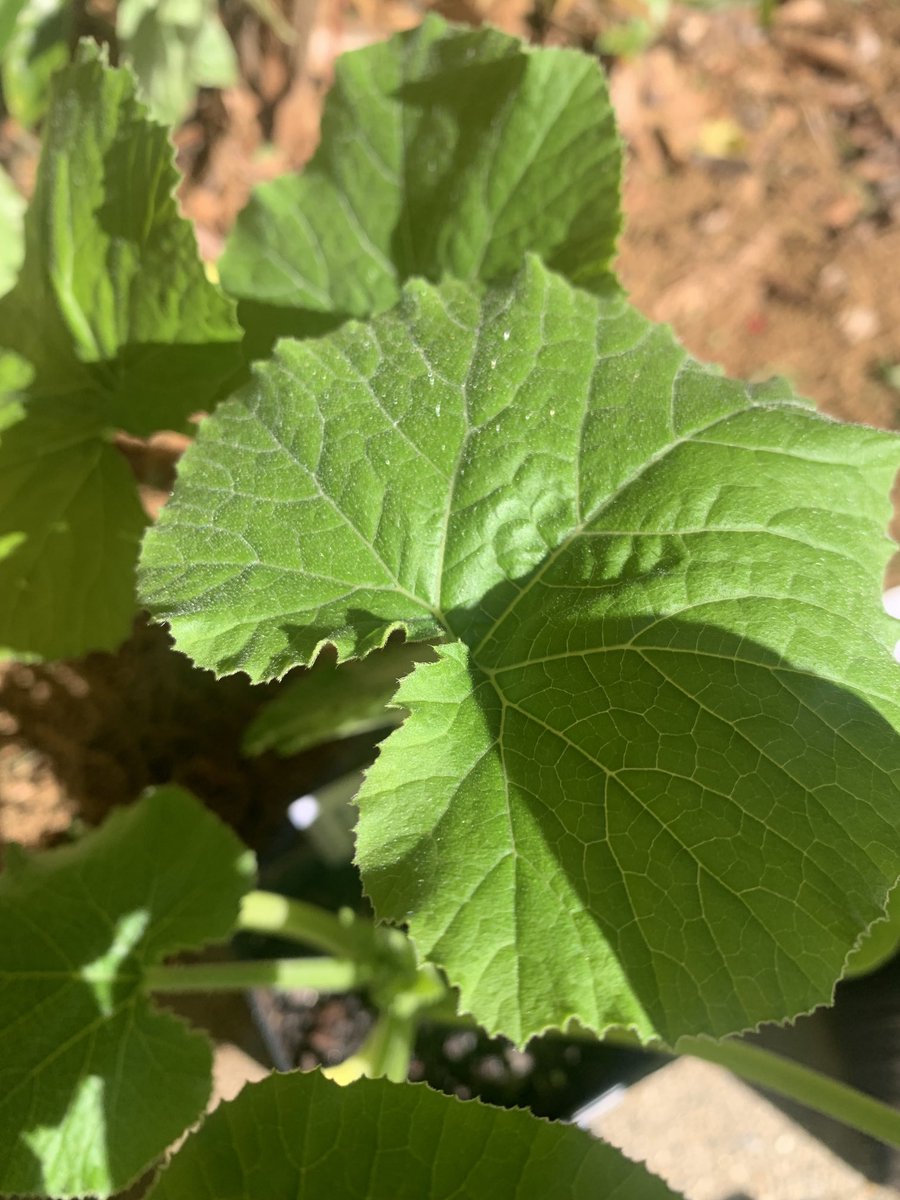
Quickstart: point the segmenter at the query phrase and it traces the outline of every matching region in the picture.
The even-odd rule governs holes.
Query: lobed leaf
[[[389,308],[399,297],[402,282],[414,276],[485,281],[515,274],[529,250],[582,286],[597,289],[610,285],[609,265],[619,227],[620,146],[603,77],[595,61],[580,53],[560,49],[535,51],[497,30],[454,27],[431,13],[417,29],[340,58],[323,117],[321,146],[301,175],[284,177],[258,187],[238,221],[220,265],[224,287],[242,301],[240,311],[253,355],[267,354],[278,334],[308,336],[333,327],[348,317],[365,317]]]
[[[177,180],[166,130],[147,119],[128,71],[106,68],[94,46],[83,44],[78,61],[56,78],[34,197],[26,217],[26,256],[17,284],[0,302],[0,343],[29,362],[33,381],[17,395],[3,398],[4,422],[0,449],[0,652],[20,658],[58,657],[114,647],[128,634],[134,613],[134,568],[143,520],[132,480],[111,439],[117,429],[141,437],[157,429],[185,429],[191,413],[210,406],[240,365],[239,332],[231,303],[206,280],[191,228],[178,214],[172,192]]]
[[[359,797],[358,862],[379,916],[406,924],[423,953],[444,967],[478,1021],[519,1041],[574,1017],[597,1032],[619,1023],[672,1042],[683,1033],[725,1034],[826,1003],[858,934],[880,915],[900,867],[897,833],[900,744],[892,623],[879,606],[878,583],[887,555],[888,490],[899,458],[896,436],[822,419],[778,382],[752,389],[701,366],[620,298],[592,298],[532,260],[512,288],[493,288],[481,302],[465,285],[411,283],[398,310],[312,342],[284,343],[245,395],[220,408],[186,457],[174,500],[144,543],[143,596],[200,665],[269,679],[334,643],[340,657],[363,656],[400,628],[412,639],[452,639],[404,681],[396,699],[412,716],[387,742]]]
[[[106,424],[140,437],[160,428],[186,429],[188,416],[210,405],[239,368],[238,331],[231,303],[206,279],[190,224],[178,215],[173,189],[178,181],[166,128],[148,119],[136,97],[132,73],[107,67],[93,43],[83,42],[76,62],[58,76],[44,133],[41,161],[34,196],[26,218],[26,252],[21,276],[11,294],[0,302],[1,344],[32,362],[37,394],[70,394],[84,389],[100,397]]]
[[[201,1114],[210,1091],[211,1047],[173,1016],[154,1010],[142,989],[142,971],[172,952],[228,937],[236,920],[240,899],[252,884],[253,860],[234,835],[185,791],[168,786],[154,790],[132,807],[115,811],[102,827],[74,845],[32,857],[12,856],[0,881],[0,1192],[59,1197],[106,1196],[128,1184]]]
[[[676,1200],[669,1187],[620,1152],[572,1126],[548,1123],[522,1111],[507,1111],[434,1093],[426,1086],[365,1079],[341,1088],[323,1077],[321,1073],[274,1075],[260,1083],[246,1087],[234,1101],[221,1105],[183,1147],[157,1181],[147,1200],[302,1200],[323,1197],[389,1197],[393,1200],[438,1200],[454,1198],[504,1200],[527,1196],[580,1200]]]

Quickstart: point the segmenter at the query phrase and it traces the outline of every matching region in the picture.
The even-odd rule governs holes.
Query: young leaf
[[[285,756],[296,754],[321,743],[399,724],[402,711],[389,706],[401,680],[419,661],[434,661],[437,653],[428,645],[404,643],[390,645],[369,655],[366,659],[338,665],[321,659],[312,668],[287,684],[282,692],[262,708],[247,730],[243,749],[247,755],[258,755],[270,750]]]
[[[342,1088],[318,1073],[274,1075],[258,1084],[247,1086],[234,1101],[221,1105],[179,1151],[151,1191],[148,1200],[272,1200],[277,1197],[314,1200],[328,1196],[389,1197],[393,1200],[435,1200],[463,1196],[471,1200],[512,1200],[519,1197],[565,1197],[569,1200],[677,1200],[663,1182],[616,1150],[575,1127],[549,1123],[522,1111],[507,1111],[434,1093],[426,1085],[393,1084],[383,1080],[361,1080]]]
[[[185,429],[188,416],[209,406],[238,369],[238,331],[231,304],[206,278],[190,225],[178,215],[173,192],[177,179],[167,130],[149,119],[135,96],[132,73],[104,66],[97,46],[84,41],[77,62],[58,76],[47,121],[36,190],[26,218],[26,254],[21,276],[13,292],[0,302],[0,340],[34,365],[36,393],[64,394],[84,389],[101,397],[106,424],[140,437],[160,428]]]
[[[225,87],[236,80],[236,58],[233,46],[219,18],[215,0],[120,0],[117,11],[117,32],[119,40],[137,77],[140,95],[157,119],[172,125],[185,116],[200,86]]]
[[[481,303],[464,284],[409,284],[399,310],[307,343],[284,343],[248,393],[218,410],[185,460],[174,502],[144,543],[144,596],[200,665],[267,679],[313,657],[326,639],[344,656],[364,655],[400,627],[413,639],[455,638],[403,682],[396,699],[412,716],[387,742],[359,797],[358,859],[379,916],[406,924],[424,954],[444,967],[477,1020],[518,1040],[574,1017],[595,1031],[620,1023],[671,1041],[687,1031],[721,1035],[827,1003],[848,951],[900,873],[900,719],[892,623],[879,604],[889,489],[900,455],[896,436],[824,420],[777,383],[751,389],[700,365],[619,297],[596,300],[531,260],[512,289],[494,288]]]
[[[13,857],[0,883],[0,1193],[61,1197],[106,1196],[127,1184],[158,1156],[202,1111],[210,1090],[211,1050],[205,1038],[188,1030],[179,1020],[153,1009],[141,988],[142,969],[172,952],[227,937],[236,920],[240,898],[252,884],[252,859],[233,834],[187,793],[171,786],[151,792],[133,807],[116,811],[101,829],[76,844],[21,861]]]
[[[619,227],[620,146],[602,74],[594,60],[568,50],[533,51],[496,30],[449,27],[441,18],[430,14],[416,30],[340,58],[323,118],[321,147],[303,173],[260,186],[241,215],[220,265],[225,289],[242,300],[241,315],[253,353],[267,352],[280,332],[306,336],[331,328],[348,316],[365,317],[395,304],[403,281],[413,276],[490,280],[513,275],[530,249],[581,286],[599,288],[609,284],[608,268]]]
[[[114,647],[128,632],[134,612],[133,573],[142,519],[133,482],[110,438],[118,428],[140,437],[160,428],[184,429],[190,413],[212,406],[222,386],[238,370],[240,333],[229,301],[206,280],[190,225],[178,216],[172,192],[176,179],[166,130],[148,120],[135,98],[131,73],[104,67],[94,46],[84,43],[78,62],[57,77],[35,192],[26,220],[26,252],[18,284],[0,302],[0,342],[30,362],[33,379],[27,394],[5,401],[5,428],[0,437],[0,564],[0,648],[16,657],[55,657]]]
[[[5,102],[11,114],[26,128],[32,127],[44,116],[48,105],[52,77],[69,62],[73,17],[72,0],[26,0],[22,3],[8,1],[0,7],[0,78]]]

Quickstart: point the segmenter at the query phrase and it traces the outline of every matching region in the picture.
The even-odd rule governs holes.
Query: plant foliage
[[[240,371],[239,332],[232,304],[206,279],[190,225],[178,215],[172,191],[177,179],[166,129],[150,121],[135,96],[131,73],[108,68],[87,42],[77,62],[59,75],[44,134],[42,157],[34,196],[27,214],[24,264],[14,289],[0,301],[0,346],[16,352],[31,368],[32,381],[21,392],[3,397],[0,440],[0,652],[20,658],[58,657],[114,647],[128,634],[135,610],[134,569],[145,520],[126,463],[112,443],[118,429],[139,437],[160,429],[186,430],[191,413],[211,407],[222,387]]]
[[[428,644],[400,642],[370,654],[365,659],[336,664],[321,657],[310,671],[302,673],[285,685],[278,695],[265,705],[247,729],[244,741],[244,752],[256,756],[271,749],[284,756],[298,754],[313,746],[398,724],[405,714],[397,705],[389,708],[402,678],[420,661],[434,661],[436,654]]]
[[[900,744],[893,625],[878,603],[890,485],[899,460],[897,436],[825,420],[778,381],[750,388],[700,364],[627,302],[609,269],[618,223],[620,151],[601,74],[590,60],[564,51],[530,51],[493,30],[459,30],[432,16],[417,30],[342,60],[317,155],[303,175],[260,188],[231,239],[221,273],[239,308],[208,282],[172,196],[171,146],[135,98],[134,80],[87,47],[56,82],[20,277],[0,308],[0,645],[18,657],[63,655],[119,641],[134,609],[133,568],[144,521],[113,435],[185,428],[244,377],[237,342],[259,361],[252,379],[204,420],[160,523],[143,538],[141,598],[199,666],[262,680],[312,666],[248,736],[248,747],[289,749],[380,722],[395,681],[405,722],[387,738],[359,796],[358,862],[379,918],[407,926],[423,962],[403,942],[409,994],[438,1004],[441,968],[476,1021],[521,1043],[547,1028],[633,1029],[641,1039],[728,1035],[823,1004],[899,875]],[[163,952],[225,934],[250,869],[234,840],[177,793],[161,792],[76,847],[11,865],[0,891],[0,1191],[106,1195],[151,1162],[197,1113],[205,1097],[208,1051],[144,1000]],[[158,1179],[158,1200],[187,1196],[605,1194],[643,1200],[667,1194],[641,1170],[578,1134],[401,1085],[361,1082],[342,1092],[322,1080],[294,1077],[262,1083],[211,1118]],[[343,942],[338,919],[320,935]]]
[[[119,42],[136,75],[140,95],[157,119],[172,125],[185,116],[195,99],[197,87],[226,87],[236,81],[237,67],[234,49],[218,16],[216,0],[119,0],[117,12],[117,34]]]
[[[0,81],[6,106],[11,114],[24,126],[31,127],[45,116],[50,100],[50,85],[53,75],[68,63],[70,55],[70,41],[73,30],[73,10],[71,0],[0,0]]]
[[[447,274],[475,282],[515,274],[526,251],[539,252],[550,266],[590,290],[610,285],[609,265],[619,225],[620,147],[603,78],[589,58],[563,49],[534,53],[498,31],[453,29],[433,14],[415,32],[340,58],[323,118],[321,146],[304,172],[260,186],[241,215],[220,266],[226,289],[241,300],[241,316],[254,354],[269,350],[277,334],[315,335],[350,317],[368,317],[395,304],[404,281],[416,275],[435,280]]]
[[[160,1177],[147,1200],[270,1200],[274,1195],[310,1200],[326,1197],[389,1197],[393,1200],[442,1200],[457,1197],[513,1199],[524,1196],[593,1200],[674,1200],[673,1192],[639,1165],[575,1127],[540,1122],[525,1112],[498,1110],[434,1093],[424,1085],[396,1085],[383,1080],[362,1080],[343,1089],[319,1073],[272,1076],[214,1113]],[[285,1145],[285,1129],[305,1130],[303,1138]],[[460,1185],[460,1163],[465,1163],[465,1185]]]
[[[464,1005],[489,1028],[519,1040],[573,1017],[599,1032],[618,1023],[672,1040],[684,1033],[724,1034],[825,1003],[861,926],[877,918],[900,867],[894,830],[898,773],[890,622],[862,591],[884,563],[884,502],[897,459],[893,437],[822,419],[779,384],[750,390],[695,364],[666,332],[640,318],[621,297],[594,299],[532,260],[513,286],[491,289],[482,301],[463,284],[411,284],[396,311],[313,342],[284,344],[244,397],[220,407],[186,457],[174,500],[145,541],[143,595],[197,663],[271,679],[332,641],[341,657],[365,655],[399,627],[412,639],[447,638],[439,664],[417,668],[397,696],[412,718],[387,743],[360,796],[359,865],[380,916],[407,923],[419,946],[461,986]]]
[[[14,854],[0,880],[0,1192],[57,1196],[107,1195],[129,1183],[201,1114],[210,1091],[211,1049],[207,1041],[170,1015],[154,1010],[142,988],[142,971],[172,952],[229,936],[241,897],[253,881],[252,857],[216,818],[178,788],[161,788],[109,818],[103,828],[78,844],[31,858]]]
[[[119,0],[115,8],[115,38],[122,62],[126,61],[135,72],[140,96],[158,120],[173,124],[181,120],[191,108],[200,87],[223,87],[236,82],[236,54],[219,17],[216,0]],[[0,81],[6,106],[21,124],[29,128],[40,122],[49,108],[53,75],[69,63],[79,21],[84,20],[84,5],[70,0],[0,0]]]

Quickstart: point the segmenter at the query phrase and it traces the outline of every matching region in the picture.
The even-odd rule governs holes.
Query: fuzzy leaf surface
[[[128,633],[135,610],[134,571],[142,518],[133,481],[111,438],[117,429],[142,437],[157,429],[184,429],[190,413],[212,406],[223,384],[238,370],[240,333],[231,303],[205,277],[190,225],[178,215],[172,192],[177,180],[166,130],[148,119],[135,97],[132,74],[103,66],[96,49],[85,43],[78,61],[56,78],[35,193],[25,221],[25,258],[17,284],[0,302],[0,344],[29,362],[33,380],[17,395],[6,395],[0,445],[0,651],[19,658],[56,657],[115,647]]]
[[[896,436],[824,420],[779,382],[752,389],[705,368],[619,297],[598,299],[576,289],[532,259],[513,287],[492,289],[482,301],[461,283],[408,285],[402,306],[365,326],[352,324],[315,342],[284,343],[247,393],[217,411],[184,461],[174,500],[145,542],[143,596],[201,666],[273,678],[333,642],[340,657],[364,656],[400,627],[411,640],[447,638],[438,662],[417,666],[395,698],[412,715],[387,741],[359,797],[358,862],[379,916],[406,924],[423,953],[444,967],[479,1021],[518,1040],[574,1017],[596,1031],[620,1023],[671,1042],[683,1033],[725,1034],[828,1002],[850,947],[882,908],[900,869],[900,745],[893,624],[879,604],[889,489],[900,455]]]
[[[143,969],[175,951],[227,937],[235,922],[241,897],[252,884],[252,858],[233,834],[189,794],[171,786],[149,793],[133,807],[116,810],[103,826],[74,845],[30,857],[11,856],[0,880],[0,1193],[60,1197],[107,1196],[125,1186],[157,1157],[202,1111],[210,1091],[211,1049],[206,1038],[190,1031],[181,1021],[152,1007],[141,986]]]
[[[278,334],[315,335],[349,317],[365,317],[394,305],[404,280],[417,275],[435,280],[447,275],[484,282],[516,274],[527,251],[537,252],[551,267],[592,290],[609,284],[608,268],[619,227],[620,146],[603,77],[595,60],[565,49],[534,51],[496,30],[455,27],[430,14],[418,29],[340,58],[323,117],[321,146],[303,173],[259,186],[241,215],[220,265],[225,288],[239,299],[252,353],[266,352]]]
[[[523,1196],[592,1200],[675,1200],[675,1194],[660,1180],[610,1146],[576,1128],[540,1120],[523,1111],[510,1111],[444,1096],[421,1084],[393,1084],[383,1080],[362,1080],[342,1088],[317,1072],[277,1075],[245,1088],[235,1100],[220,1106],[184,1146],[158,1180],[147,1200],[270,1200],[274,1197],[315,1200],[321,1197],[389,1197],[393,1200],[517,1200]]]

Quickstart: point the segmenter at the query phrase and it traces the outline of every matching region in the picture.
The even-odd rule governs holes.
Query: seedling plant
[[[156,1166],[205,1109],[212,1057],[207,1041],[151,1002],[163,991],[261,986],[367,987],[380,1014],[369,1042],[338,1074],[275,1074],[208,1116],[153,1177],[153,1200],[296,1197],[583,1196],[648,1200],[673,1195],[662,1181],[578,1129],[443,1096],[404,1080],[419,1020],[467,1021],[519,1044],[556,1029],[702,1055],[899,1145],[900,1117],[862,1094],[734,1039],[736,1034],[828,1004],[851,955],[878,929],[900,869],[900,720],[892,623],[879,606],[891,482],[900,460],[896,435],[824,419],[780,381],[748,386],[692,359],[670,334],[634,311],[613,273],[622,154],[603,78],[594,60],[567,50],[534,51],[491,29],[463,30],[429,16],[418,30],[342,58],[324,118],[321,146],[304,173],[260,187],[240,218],[212,283],[174,201],[171,143],[135,96],[134,77],[86,43],[54,82],[19,278],[0,304],[0,643],[7,658],[50,659],[118,645],[142,605],[200,667],[264,681],[315,663],[260,721],[251,741],[297,747],[358,728],[395,723],[357,797],[356,859],[379,925],[254,890],[253,856],[195,799],[175,788],[158,788],[75,844],[37,856],[8,851],[0,886],[0,1193],[106,1197]],[[159,522],[149,529],[114,437],[194,428],[205,412]],[[243,929],[281,933],[326,957],[222,963],[171,960]]]

